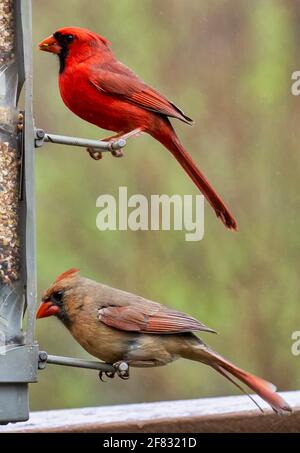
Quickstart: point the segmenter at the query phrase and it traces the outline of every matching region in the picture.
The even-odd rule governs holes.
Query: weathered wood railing
[[[252,404],[247,396],[240,396],[209,398],[194,400],[160,402],[152,403],[110,406],[65,410],[58,410],[32,413],[28,422],[7,425],[0,428],[0,433],[17,432],[22,433],[54,432],[117,433],[199,433],[215,433],[220,432],[224,433],[259,432],[300,432],[300,391],[296,392],[287,392],[282,394],[293,409],[293,413],[280,416],[273,413],[266,404],[262,403],[265,413],[261,414]]]

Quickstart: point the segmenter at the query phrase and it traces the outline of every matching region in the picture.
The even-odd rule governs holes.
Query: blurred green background
[[[219,332],[219,337],[203,333],[202,338],[224,355],[239,365],[272,381],[282,390],[299,389],[300,359],[291,354],[291,333],[300,329],[299,293],[300,221],[299,169],[300,98],[291,95],[291,73],[300,69],[300,3],[294,0],[66,0],[33,1],[34,47],[34,105],[36,124],[51,132],[95,138],[105,137],[108,133],[82,121],[69,112],[60,99],[57,82],[58,63],[55,56],[37,51],[37,43],[61,26],[83,26],[95,31],[109,39],[118,58],[131,67],[144,79],[182,107],[197,122],[193,129],[177,121],[175,126],[184,144],[231,208],[239,223],[239,233],[227,232],[206,203],[205,236],[202,242],[186,243],[182,232],[99,232],[96,227],[96,198],[103,193],[117,194],[119,186],[127,186],[129,194],[197,194],[196,189],[166,150],[150,137],[144,136],[129,142],[123,159],[115,159],[106,154],[101,162],[95,162],[81,149],[47,145],[37,153],[37,194],[38,288],[39,297],[59,273],[73,266],[80,268],[83,275],[164,303],[191,314]],[[236,388],[204,365],[181,360],[165,368],[149,370],[132,369],[130,381],[117,380],[101,384],[95,372],[49,366],[40,375],[39,384],[31,386],[31,410],[201,397],[236,393]],[[50,353],[83,357],[88,356],[74,341],[64,327],[54,317],[37,322],[37,335],[41,347]]]

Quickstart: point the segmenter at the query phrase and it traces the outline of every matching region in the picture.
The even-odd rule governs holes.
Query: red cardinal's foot
[[[121,149],[117,149],[119,150],[112,150],[111,153],[113,157],[119,158],[124,156],[124,154]]]
[[[86,150],[89,154],[92,159],[97,160],[101,160],[103,156],[102,157],[102,152],[98,150],[96,150],[93,148],[87,148]]]
[[[141,135],[144,133],[143,128],[140,127],[126,133],[122,132],[114,136],[103,140],[109,142],[112,156],[119,158],[119,157],[123,157],[123,151],[120,149],[113,149],[113,144],[116,140],[117,139],[122,139],[126,141],[128,138]]]

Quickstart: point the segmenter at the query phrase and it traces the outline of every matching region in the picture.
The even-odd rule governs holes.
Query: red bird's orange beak
[[[39,45],[39,49],[43,51],[50,52],[55,54],[59,54],[61,50],[61,46],[58,43],[53,36],[49,36],[49,37],[42,41]]]
[[[60,311],[59,308],[50,301],[44,301],[46,302],[42,302],[39,307],[36,314],[36,319],[44,318],[47,317],[52,316],[56,314]]]

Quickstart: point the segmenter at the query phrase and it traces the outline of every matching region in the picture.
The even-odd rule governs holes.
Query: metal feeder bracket
[[[97,370],[100,372],[99,375],[105,374],[110,377],[112,377],[116,374],[122,379],[129,379],[129,367],[127,363],[122,361],[117,364],[117,367],[110,364],[98,361],[83,360],[75,358],[49,355],[44,351],[39,351],[39,359],[38,366],[39,370],[45,369],[46,365],[50,364],[80,368]]]
[[[122,149],[126,146],[126,140],[121,138],[114,141],[109,141],[109,142],[98,140],[88,139],[76,137],[66,136],[62,135],[50,134],[46,132],[42,129],[36,128],[35,131],[35,147],[39,148],[43,146],[45,142],[50,143],[89,148],[91,153],[92,152],[98,153],[99,151],[104,152],[110,152]]]

